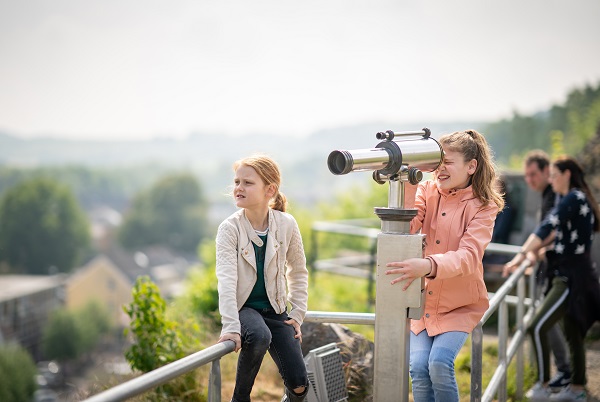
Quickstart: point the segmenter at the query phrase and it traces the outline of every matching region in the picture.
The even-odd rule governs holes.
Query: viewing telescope
[[[410,319],[419,319],[423,316],[425,303],[425,277],[412,281],[404,291],[399,291],[399,286],[393,286],[387,273],[389,262],[404,261],[411,258],[424,258],[425,234],[419,233],[411,234],[410,223],[417,214],[417,208],[404,208],[405,188],[406,181],[416,185],[423,177],[423,172],[434,172],[443,161],[443,150],[439,142],[432,138],[429,128],[424,128],[420,131],[404,132],[385,131],[376,133],[376,138],[381,141],[375,148],[352,150],[335,150],[329,154],[327,162],[329,170],[336,175],[342,175],[355,171],[373,171],[373,180],[382,185],[386,180],[389,184],[388,207],[375,207],[375,212],[381,221],[381,230],[377,238],[377,258],[375,270],[376,286],[375,327],[375,354],[373,400],[408,402],[409,382]]]
[[[432,137],[429,128],[424,128],[420,131],[404,132],[396,132],[389,130],[385,132],[378,132],[375,137],[382,141],[373,148],[352,150],[335,150],[330,153],[327,161],[329,170],[336,175],[343,175],[355,171],[374,171],[373,176],[374,180],[381,184],[386,180],[397,180],[408,181],[414,185],[422,179],[422,172],[431,172],[437,169],[443,160],[443,153],[441,145]]]

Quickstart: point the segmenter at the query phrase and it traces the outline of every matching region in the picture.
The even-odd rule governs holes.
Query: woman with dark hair
[[[539,381],[526,396],[533,400],[585,401],[586,370],[584,341],[586,333],[594,322],[600,319],[600,284],[591,259],[591,249],[593,233],[599,231],[600,213],[598,205],[585,181],[583,170],[573,158],[563,157],[552,163],[550,171],[550,180],[554,191],[561,196],[561,200],[523,245],[520,252],[505,266],[507,273],[520,265],[528,252],[538,250],[549,236],[554,235],[554,248],[557,258],[550,268],[555,271],[551,286],[529,325],[528,331],[532,338],[536,356]],[[546,332],[561,319],[563,319],[565,333],[571,351],[573,375],[571,385],[564,388],[558,393],[552,394],[548,384],[550,376],[549,355]]]

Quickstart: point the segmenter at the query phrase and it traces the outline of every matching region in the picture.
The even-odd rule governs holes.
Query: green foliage
[[[124,310],[131,319],[130,328],[125,330],[132,335],[134,342],[130,349],[126,351],[125,356],[133,370],[148,372],[186,356],[181,341],[177,332],[176,323],[167,319],[166,314],[166,304],[160,295],[158,288],[146,275],[138,278],[132,292],[133,300],[129,305],[124,306]],[[185,401],[198,401],[204,397],[196,390],[197,386],[193,373],[189,373],[157,388],[149,398],[156,401],[180,400]]]
[[[42,347],[46,358],[62,361],[79,358],[84,353],[92,351],[97,344],[101,336],[109,331],[110,327],[110,319],[107,310],[102,306],[95,302],[90,302],[78,311],[72,312],[65,309],[61,309],[54,311],[44,329],[42,335]]]
[[[348,220],[361,220],[361,226],[379,228],[380,222],[374,213],[374,207],[384,207],[388,205],[387,195],[388,187],[377,184],[371,180],[369,188],[358,187],[350,188],[347,192],[338,194],[332,203],[321,204],[319,208],[319,215],[325,221]],[[373,245],[373,240],[362,236],[347,235],[336,233],[320,232],[314,233],[310,231],[310,238],[306,232],[301,233],[306,244],[309,239],[309,245],[307,255],[313,258],[321,259],[334,257],[346,251],[365,253],[369,253]],[[315,250],[316,245],[328,245],[325,247],[319,247]],[[304,223],[310,225],[314,222],[310,221]]]
[[[95,301],[92,301],[88,303],[81,309],[75,312],[75,319],[79,333],[80,331],[82,343],[81,347],[83,352],[91,351],[98,343],[103,335],[109,332],[111,328],[111,322],[109,313],[106,307]]]
[[[6,192],[0,201],[0,253],[0,261],[5,261],[10,265],[13,272],[32,274],[48,274],[50,266],[61,272],[69,272],[80,260],[90,243],[89,225],[87,219],[68,188],[49,179],[40,178],[22,182]]]
[[[563,105],[554,105],[549,111],[528,116],[524,116],[515,111],[512,118],[488,124],[482,129],[495,152],[497,159],[502,163],[508,163],[514,155],[521,156],[527,151],[536,148],[542,149],[555,156],[561,154],[577,155],[600,128],[600,82],[595,87],[589,85],[582,89],[574,89],[569,93]],[[509,166],[521,167],[522,159],[520,157],[518,165],[513,164]]]
[[[18,402],[31,400],[36,388],[35,380],[36,368],[34,361],[27,351],[17,344],[6,344],[0,345],[0,401],[7,402]]]
[[[190,271],[187,282],[186,296],[194,313],[198,313],[207,318],[211,327],[215,328],[220,324],[220,320],[218,300],[218,283],[216,275],[215,246],[214,242],[205,241],[200,245],[200,258],[204,263],[204,267],[198,267]]]
[[[24,168],[5,166],[0,166],[0,194],[19,183],[36,178],[53,179],[71,188],[80,205],[86,210],[98,205],[107,205],[120,211],[125,208],[129,200],[136,192],[149,185],[160,175],[164,173],[165,169],[154,163],[130,167],[107,168],[101,169],[82,166],[46,166],[35,168]]]
[[[133,369],[148,372],[183,357],[183,353],[180,342],[175,329],[175,323],[167,320],[165,316],[166,303],[160,295],[158,287],[146,275],[138,278],[132,291],[133,301],[128,305],[124,306],[124,310],[131,319],[130,328],[125,329],[126,334],[131,333],[135,342],[126,353],[126,357]]]
[[[48,323],[43,329],[42,342],[42,346],[45,356],[49,359],[55,359],[60,361],[64,361],[77,358],[84,352],[84,343],[83,334],[79,326],[75,315],[65,309],[55,310],[51,316]]]
[[[206,215],[206,209],[207,205],[202,196],[199,182],[192,174],[179,174],[166,177],[160,180],[149,189],[141,192],[134,198],[131,209],[126,214],[119,233],[119,239],[126,248],[133,249],[144,246],[162,244],[177,250],[189,252],[195,251],[198,244],[208,232],[208,225]]]

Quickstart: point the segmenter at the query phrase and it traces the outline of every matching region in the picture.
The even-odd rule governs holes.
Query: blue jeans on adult
[[[459,396],[455,373],[455,358],[468,337],[468,333],[455,331],[444,333],[431,337],[424,330],[417,335],[410,333],[410,372],[414,402],[433,402],[437,401],[450,402],[459,401]]]
[[[259,311],[248,307],[243,307],[239,312],[242,346],[238,360],[235,388],[232,401],[239,402],[249,402],[252,388],[266,352],[268,351],[278,368],[289,394],[293,394],[292,390],[299,387],[308,387],[308,380],[306,368],[303,358],[299,340],[295,338],[295,330],[292,326],[283,322],[289,319],[287,313],[277,314],[270,308]],[[308,388],[305,388],[304,394],[297,400],[302,400]]]

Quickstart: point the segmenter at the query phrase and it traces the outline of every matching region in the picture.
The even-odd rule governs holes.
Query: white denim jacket
[[[264,244],[253,228],[245,215],[244,210],[240,209],[220,224],[216,239],[216,273],[218,281],[219,308],[222,319],[222,335],[226,333],[241,333],[239,318],[239,311],[247,300],[257,280],[256,258],[252,241],[260,247]],[[297,223],[291,214],[269,209],[269,228],[265,258],[264,272],[267,295],[273,309],[279,314],[286,312],[286,301],[292,306],[288,315],[302,325],[307,308],[308,294],[308,273],[302,240]]]

